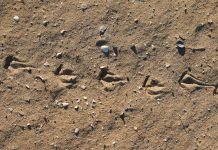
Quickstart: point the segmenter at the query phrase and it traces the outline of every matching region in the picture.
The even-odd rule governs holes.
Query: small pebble
[[[96,104],[96,102],[93,98],[92,103],[92,104]]]
[[[166,68],[169,68],[171,65],[168,63],[165,64]]]
[[[184,41],[179,39],[176,44],[178,48],[185,48],[185,46]]]
[[[170,137],[168,137],[162,140],[165,142],[168,142],[170,139]]]
[[[19,16],[14,16],[14,20],[17,22],[19,22],[20,19]]]
[[[102,35],[106,32],[107,28],[106,26],[102,25],[101,25],[99,29],[99,34]]]
[[[80,7],[82,11],[86,11],[84,10],[88,9],[88,4],[86,3],[82,3]]]
[[[153,45],[151,45],[152,50],[156,50],[156,47]]]
[[[61,30],[60,34],[61,32],[61,35],[64,35],[66,31],[65,30]]]
[[[203,23],[201,23],[197,25],[195,31],[195,32],[199,32],[203,30],[205,26],[205,24]]]
[[[25,87],[28,89],[30,89],[30,86],[26,84]]]
[[[116,142],[114,141],[113,140],[112,145],[115,146]]]
[[[80,87],[83,91],[84,89],[85,91],[86,87],[85,85],[81,85]]]
[[[79,110],[79,106],[77,105],[74,107],[77,112]]]
[[[60,58],[59,59],[62,57],[62,53],[60,52],[56,54],[56,58]]]
[[[45,26],[47,26],[49,22],[46,20],[41,23]]]
[[[134,130],[137,131],[139,129],[136,127],[134,127]]]
[[[107,42],[105,39],[97,39],[96,44],[96,46],[102,46],[108,43]]]
[[[7,109],[11,112],[13,112],[13,108],[9,108]]]
[[[29,129],[31,129],[31,124],[29,122],[27,125],[28,130]]]
[[[49,67],[51,65],[46,61],[44,64],[45,67]]]
[[[210,25],[214,23],[213,22],[212,19],[209,19],[208,21],[208,25],[209,23]]]
[[[109,46],[105,45],[104,45],[100,47],[102,48],[101,49],[104,54],[104,55],[108,57],[109,55]]]
[[[78,135],[80,130],[79,128],[76,128],[75,131],[74,131],[76,135]]]
[[[176,43],[177,49],[179,54],[183,56],[185,55],[185,44],[183,40],[179,39]]]
[[[67,109],[69,105],[69,103],[65,102],[62,103],[63,108]]]
[[[134,19],[134,21],[136,24],[140,21],[138,19]]]

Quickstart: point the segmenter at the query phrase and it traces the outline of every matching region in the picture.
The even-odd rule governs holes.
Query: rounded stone
[[[96,42],[96,46],[102,46],[108,43],[107,42],[105,39],[98,39]]]
[[[101,49],[105,56],[109,56],[109,46],[105,45],[104,45],[100,47],[102,48]]]
[[[20,19],[19,16],[14,16],[14,18],[13,19],[17,22],[19,22]]]

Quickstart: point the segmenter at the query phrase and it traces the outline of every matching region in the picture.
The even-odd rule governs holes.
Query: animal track
[[[112,91],[115,90],[116,87],[125,85],[128,81],[127,78],[124,77],[120,75],[117,75],[111,72],[109,72],[107,67],[102,67],[100,72],[98,78],[103,85],[104,86],[104,90],[108,91]]]
[[[14,75],[17,74],[18,74],[24,71],[29,72],[31,72],[31,69],[35,69],[35,67],[26,61],[20,58],[16,57],[12,55],[7,56],[4,60],[3,67],[3,68],[7,70],[8,70],[8,77],[10,78],[14,78]]]
[[[218,83],[207,83],[203,81],[200,80],[193,75],[187,71],[185,71],[180,78],[178,82],[179,82],[179,83],[182,88],[186,88],[191,90],[195,90],[201,88],[214,88],[213,94],[217,94]]]
[[[169,89],[168,90],[165,86],[165,83],[163,82],[158,81],[160,80],[150,78],[150,76],[147,76],[144,81],[143,84],[144,89],[145,87],[146,93],[147,95],[154,98],[158,98],[162,97],[170,92]]]
[[[15,56],[10,55],[6,57],[4,61],[3,67],[6,69],[17,69],[22,68],[20,69],[30,67],[34,68],[34,66],[28,63],[24,60],[23,60],[20,58],[15,57]]]
[[[63,64],[61,64],[52,72],[44,72],[44,74],[43,75],[39,74],[38,75],[34,75],[34,79],[40,80],[44,84],[45,88],[45,90],[49,90],[50,91],[53,98],[57,97],[64,89],[68,88],[72,88],[76,84],[77,80],[77,76],[72,75],[72,72],[74,72],[70,69],[63,69]],[[12,55],[8,55],[4,60],[3,68],[9,70],[8,75],[9,79],[13,79],[15,75],[20,73],[24,71],[28,71],[28,72],[32,73],[32,69],[36,70],[33,72],[35,73],[39,72],[43,72],[43,68],[37,68],[32,65],[26,61]]]
[[[76,86],[77,80],[77,76],[72,75],[72,73],[73,71],[69,69],[64,69],[63,71],[63,64],[59,65],[53,72],[54,73],[49,75],[50,80],[49,85],[50,86],[49,89],[53,99],[54,101],[63,90],[67,88],[68,89],[69,89]]]

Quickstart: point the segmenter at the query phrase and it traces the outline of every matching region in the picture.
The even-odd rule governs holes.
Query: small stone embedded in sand
[[[136,19],[134,19],[134,21],[137,25],[139,21],[136,17]]]
[[[82,3],[80,7],[81,10],[84,11],[87,9],[88,9],[88,4],[86,3]]]
[[[116,143],[114,140],[112,143],[113,147],[117,144]]]
[[[29,129],[31,129],[31,124],[29,122],[27,125],[28,130]]]
[[[156,47],[153,45],[151,45],[152,50],[156,50]]]
[[[58,59],[62,58],[62,54],[63,53],[60,52],[56,53],[56,58],[60,58]]]
[[[60,31],[61,35],[64,35],[66,31],[64,30],[62,30]]]
[[[199,32],[203,30],[205,26],[205,24],[203,23],[201,23],[197,25],[195,29],[195,32]]]
[[[102,46],[108,43],[107,42],[105,39],[101,38],[102,39],[97,39],[96,44],[96,46]]]
[[[92,103],[92,108],[95,108],[96,107],[96,103],[97,103],[93,98]]]
[[[14,18],[13,19],[17,22],[19,22],[20,19],[19,16],[14,16]]]
[[[96,104],[97,103],[93,98],[92,103],[92,104]]]
[[[69,103],[65,102],[62,103],[63,108],[67,109],[69,105]]]
[[[208,22],[209,25],[213,24],[213,23],[212,19],[209,19]]]
[[[118,47],[114,47],[113,45],[114,56],[116,57],[120,54],[119,53]]]
[[[76,128],[74,132],[77,136],[78,135],[80,130],[79,128]]]
[[[182,40],[178,40],[176,44],[178,46],[176,47],[183,48],[185,47],[184,41]]]
[[[87,87],[84,85],[82,85],[79,87],[83,90],[85,90]]]
[[[101,25],[99,29],[99,33],[100,35],[104,35],[105,31],[106,33],[107,27],[103,25]]]
[[[50,65],[47,61],[43,64],[45,67],[49,67]]]
[[[168,63],[165,64],[166,68],[169,68],[171,65]]]
[[[183,40],[179,39],[176,43],[177,49],[180,55],[184,56],[185,54],[185,44]]]
[[[73,108],[77,111],[79,110],[79,105],[77,105]]]
[[[45,26],[47,26],[49,22],[49,21],[46,20],[41,23]]]
[[[104,45],[100,47],[102,48],[101,49],[104,54],[104,55],[108,57],[109,55],[109,46],[105,45]]]
[[[147,45],[145,44],[147,43],[138,43],[136,44],[132,44],[130,48],[133,52],[137,55],[143,56],[145,54]]]
[[[120,113],[120,117],[124,122],[125,117],[125,113],[123,112]]]
[[[30,86],[26,84],[25,87],[28,89],[30,89]]]

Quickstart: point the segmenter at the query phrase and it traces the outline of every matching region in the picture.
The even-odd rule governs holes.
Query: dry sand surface
[[[0,61],[1,65],[0,74],[0,149],[5,150],[153,150],[218,150],[218,14],[218,0],[0,0]]]

